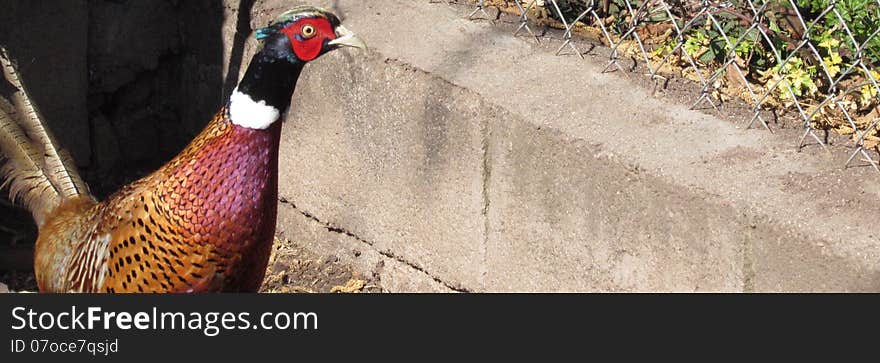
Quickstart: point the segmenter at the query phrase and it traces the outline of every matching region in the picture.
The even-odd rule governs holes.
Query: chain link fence
[[[583,58],[583,54],[572,40],[575,33],[592,34],[611,49],[606,71],[616,69],[624,71],[630,60],[646,64],[651,78],[663,79],[665,74],[677,74],[701,84],[699,97],[692,108],[710,105],[717,110],[727,99],[740,98],[751,106],[748,127],[759,125],[771,131],[769,120],[784,114],[795,115],[804,131],[797,144],[799,149],[813,141],[825,149],[829,131],[847,136],[853,150],[844,167],[848,167],[857,162],[869,164],[880,172],[876,158],[880,140],[880,72],[876,68],[880,53],[880,0],[733,0],[729,1],[673,0],[477,0],[469,18],[495,19],[486,10],[494,8],[517,16],[520,22],[514,34],[526,34],[540,42],[537,26],[551,24],[564,30],[557,55],[568,49]]]

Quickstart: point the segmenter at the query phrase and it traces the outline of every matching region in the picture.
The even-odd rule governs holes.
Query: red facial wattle
[[[325,40],[331,40],[335,39],[335,33],[329,21],[319,18],[307,18],[294,23],[286,27],[281,30],[289,39],[294,52],[299,59],[307,62],[315,59],[320,55],[324,45]],[[307,26],[314,27],[314,34],[310,37],[303,33],[303,29]]]

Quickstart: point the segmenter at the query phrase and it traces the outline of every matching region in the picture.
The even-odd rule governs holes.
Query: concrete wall
[[[310,67],[286,127],[282,155],[282,196],[297,207],[282,203],[282,215],[307,213],[354,236],[372,248],[399,259],[454,288],[477,291],[614,290],[735,290],[743,288],[743,227],[730,210],[715,205],[602,154],[602,148],[551,130],[540,130],[518,116],[486,102],[479,95],[405,65],[375,55],[340,56],[325,65]],[[287,236],[297,241],[298,233],[281,225]]]
[[[462,19],[467,9],[422,1],[336,2],[348,18],[345,22],[372,46],[370,53],[338,52],[315,62],[306,70],[285,127],[282,154],[282,202],[279,231],[289,239],[357,266],[397,291],[876,291],[880,286],[880,241],[870,222],[880,211],[876,202],[880,190],[868,181],[877,179],[869,170],[837,168],[849,154],[841,147],[831,157],[811,150],[796,154],[789,144],[797,130],[775,136],[758,130],[745,130],[726,120],[687,109],[677,98],[660,99],[631,79],[639,75],[601,74],[604,61],[553,56],[554,44],[539,46],[511,35],[512,29]]]

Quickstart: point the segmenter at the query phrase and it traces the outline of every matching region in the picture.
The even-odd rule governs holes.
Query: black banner
[[[880,325],[880,295],[669,295],[479,294],[417,295],[385,294],[207,295],[66,295],[0,294],[0,324],[5,332],[0,363],[42,359],[130,361],[148,359],[249,360],[268,356],[289,357],[283,361],[316,358],[335,361],[345,357],[377,357],[408,352],[421,356],[450,355],[479,352],[511,357],[526,352],[573,352],[621,347],[621,355],[649,349],[703,348],[761,344],[778,347],[786,341],[807,345],[847,336],[847,343],[873,346],[877,335],[857,333],[863,328],[875,333]]]

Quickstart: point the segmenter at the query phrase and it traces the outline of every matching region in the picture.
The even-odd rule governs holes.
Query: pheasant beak
[[[336,38],[326,44],[337,47],[350,47],[362,49],[366,49],[367,47],[365,43],[353,33],[341,25],[340,25],[335,28]]]

